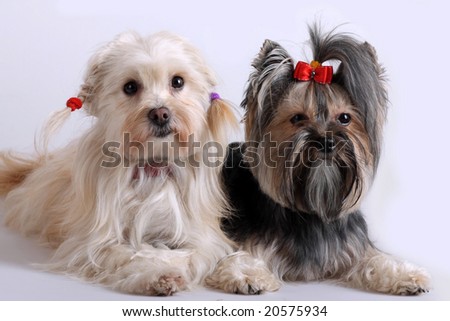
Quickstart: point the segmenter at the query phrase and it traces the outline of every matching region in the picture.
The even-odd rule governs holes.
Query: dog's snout
[[[148,117],[152,123],[159,126],[163,126],[167,124],[170,120],[171,116],[171,113],[169,109],[165,107],[161,107],[157,108],[154,108],[149,111],[148,116]]]
[[[318,150],[325,153],[332,153],[336,146],[336,142],[334,138],[332,137],[322,137],[314,141],[314,143],[313,146]]]
[[[324,148],[326,153],[329,153],[333,151],[336,145],[335,140],[333,137],[325,137],[324,140]]]

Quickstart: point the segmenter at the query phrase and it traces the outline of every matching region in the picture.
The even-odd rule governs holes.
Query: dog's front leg
[[[144,295],[157,295],[166,296],[189,287],[190,279],[189,271],[190,259],[190,251],[180,250],[161,249],[148,245],[144,245],[138,251],[127,245],[114,245],[103,250],[98,261],[95,262],[93,278],[101,283],[123,292]]]
[[[371,247],[367,251],[364,257],[357,263],[358,264],[342,277],[341,281],[349,286],[367,290],[398,295],[415,295],[430,291],[430,278],[426,271],[409,263],[400,260]]]
[[[222,290],[229,293],[244,294],[260,294],[267,291],[275,291],[279,289],[281,285],[279,281],[271,272],[264,261],[253,256],[249,253],[245,251],[238,251],[223,258],[219,261],[214,271],[206,280],[206,284],[211,287]]]

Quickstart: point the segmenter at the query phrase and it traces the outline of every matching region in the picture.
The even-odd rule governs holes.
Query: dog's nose
[[[171,116],[170,110],[168,108],[164,107],[160,107],[158,108],[154,108],[149,111],[148,116],[148,117],[152,123],[159,126],[163,126],[167,124],[170,120]]]
[[[335,139],[331,137],[320,137],[314,142],[313,143],[314,148],[315,148],[319,151],[325,153],[331,153],[334,149],[336,145]]]
[[[330,137],[324,137],[323,142],[324,152],[327,153],[331,153],[334,149],[336,145],[335,140],[334,138]]]

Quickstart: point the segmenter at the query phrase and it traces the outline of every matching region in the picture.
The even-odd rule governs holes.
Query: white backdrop
[[[117,33],[132,29],[146,35],[161,30],[169,30],[190,39],[204,54],[221,80],[217,92],[239,106],[252,59],[266,38],[278,41],[286,47],[295,58],[310,60],[304,44],[307,39],[306,25],[318,19],[328,28],[344,23],[340,30],[353,32],[376,47],[380,60],[387,69],[391,104],[385,135],[385,145],[377,179],[364,205],[371,236],[380,248],[423,266],[429,270],[434,280],[434,290],[426,295],[406,300],[450,299],[450,231],[449,189],[450,171],[448,164],[450,152],[446,144],[450,118],[450,107],[446,97],[450,72],[448,57],[448,32],[450,25],[445,2],[432,0],[396,1],[312,1],[264,0],[254,1],[230,0],[219,3],[199,0],[141,1],[46,0],[42,1],[0,1],[0,149],[32,150],[34,135],[51,112],[64,107],[66,99],[77,93],[87,60],[99,45],[112,39]],[[46,261],[50,252],[1,227],[0,232],[0,299],[67,299],[132,300],[143,298],[121,294],[60,276],[39,271],[29,263]],[[170,299],[182,300],[303,299],[330,300],[341,299],[389,300],[398,298],[361,292],[323,284],[288,284],[279,293],[244,298],[201,289],[179,294]],[[70,121],[55,141],[62,145],[89,123],[79,111],[73,114]]]

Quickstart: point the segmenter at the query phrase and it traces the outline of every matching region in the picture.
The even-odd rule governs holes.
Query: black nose
[[[331,153],[334,149],[336,145],[335,142],[334,138],[330,137],[324,137],[323,140],[323,145],[325,153]]]
[[[165,107],[158,107],[160,108],[155,108],[150,110],[148,114],[148,117],[152,123],[159,126],[163,126],[167,124],[170,120],[171,116],[170,110]]]
[[[325,153],[330,153],[335,149],[336,145],[335,139],[332,137],[322,137],[316,140],[312,146],[314,146],[318,150]]]

